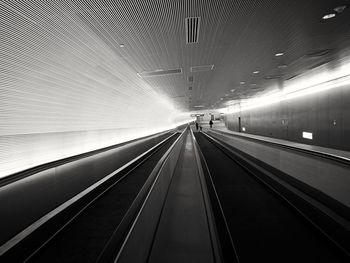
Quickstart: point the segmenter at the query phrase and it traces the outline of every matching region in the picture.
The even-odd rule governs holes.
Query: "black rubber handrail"
[[[203,154],[193,133],[191,129],[192,140],[194,144],[195,150],[196,158],[200,163],[202,175],[204,177],[206,189],[209,196],[211,208],[210,212],[214,215],[215,230],[214,228],[215,233],[218,237],[218,247],[220,247],[220,260],[223,262],[234,262],[239,263],[240,261],[231,235],[229,230],[227,221],[223,211],[222,206],[220,201],[214,184],[206,161]]]
[[[113,145],[83,153],[67,157],[57,160],[42,164],[11,174],[4,177],[0,178],[0,187],[7,185],[14,182],[35,174],[64,164],[82,159],[104,152],[126,145],[130,143],[149,138],[159,135],[159,136],[170,132],[175,130],[168,130],[163,132],[162,132],[143,137],[134,139],[132,140]]]
[[[238,137],[244,139],[253,141],[264,144],[271,145],[277,147],[291,150],[301,152],[306,154],[315,156],[334,161],[342,164],[348,166],[350,166],[350,159],[345,157],[340,156],[328,153],[315,151],[314,150],[304,149],[294,146],[286,145],[275,142],[271,142],[271,141],[254,138],[238,134],[233,134],[228,132],[217,130],[212,130],[212,132],[216,133],[220,133],[226,135],[234,137]]]
[[[197,165],[200,182],[205,208],[207,219],[209,231],[211,238],[212,248],[215,261],[217,263],[223,262],[223,257],[221,247],[220,240],[218,236],[218,231],[214,213],[210,196],[210,190],[212,190],[212,187],[207,185],[207,181],[205,177],[205,173],[203,168],[201,159],[200,154],[200,150],[193,133],[192,129],[190,129],[191,136],[194,152],[196,163]]]
[[[161,158],[156,165],[142,188],[135,199],[117,228],[113,233],[103,250],[98,257],[97,262],[100,263],[115,262],[120,254],[122,249],[130,234],[132,230],[132,226],[137,222],[139,213],[147,199],[150,193],[160,171],[169,157],[173,149],[178,142],[185,131],[185,128],[181,133],[181,134]]]

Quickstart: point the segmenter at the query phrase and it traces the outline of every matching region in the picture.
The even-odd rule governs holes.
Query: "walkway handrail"
[[[194,153],[198,170],[202,192],[207,218],[209,231],[211,239],[213,251],[214,258],[217,263],[223,262],[222,257],[221,248],[218,236],[218,232],[216,228],[215,217],[213,213],[209,194],[202,165],[199,153],[199,147],[194,136],[192,129],[190,129],[193,148],[194,148]]]
[[[216,262],[234,262],[238,263],[240,262],[233,240],[229,231],[228,225],[214,184],[208,167],[205,159],[203,154],[193,133],[191,129],[192,138],[195,151],[195,155],[202,185],[205,190],[203,194],[207,209],[208,213],[211,218],[208,218],[210,232],[214,241],[218,243],[214,247],[214,254],[216,258]],[[222,244],[219,240],[224,241]],[[215,232],[215,238],[213,236]],[[219,249],[216,252],[215,249]]]
[[[222,130],[212,129],[214,130],[209,130],[208,129],[209,133],[217,133],[233,137],[237,137],[248,140],[255,141],[261,143],[268,144],[281,148],[290,149],[288,150],[298,151],[307,154],[315,156],[334,161],[350,166],[350,159],[345,157],[329,153],[316,151],[314,150],[308,149],[304,149],[294,146],[281,144],[279,143],[270,141],[246,136],[238,134],[234,134],[229,132],[221,131]]]
[[[178,139],[171,146],[158,163],[147,180],[145,184],[151,184],[151,186],[146,189],[142,188],[139,195],[146,195],[140,208],[135,218],[117,255],[114,260],[114,262],[146,262],[152,245],[154,236],[161,213],[161,211],[165,201],[167,192],[183,145],[187,128],[182,131],[182,132]],[[140,200],[133,201],[139,202]]]

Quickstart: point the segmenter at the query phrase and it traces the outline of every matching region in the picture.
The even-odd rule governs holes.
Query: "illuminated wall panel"
[[[96,27],[104,27],[89,24],[93,19],[87,16],[88,12],[82,14],[72,1],[0,1],[0,36],[0,178],[36,165],[107,146],[168,129],[177,124],[173,121],[177,114],[170,102],[152,89],[141,79],[136,74],[135,70],[131,68],[126,57],[117,42],[111,43],[111,35],[106,39],[96,31]]]

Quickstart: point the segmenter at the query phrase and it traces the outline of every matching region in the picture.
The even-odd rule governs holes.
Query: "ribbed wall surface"
[[[135,72],[122,57],[122,51],[116,38],[96,29],[104,26],[97,23],[87,9],[83,9],[69,1],[0,1],[0,123],[0,177],[43,163],[103,147],[170,128],[174,125],[172,118],[177,114],[168,101],[155,92],[137,76]],[[95,23],[93,28],[89,23]]]

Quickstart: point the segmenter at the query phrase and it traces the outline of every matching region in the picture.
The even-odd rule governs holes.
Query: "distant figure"
[[[199,126],[198,122],[195,123],[196,127],[197,132],[199,127]]]
[[[212,128],[213,122],[211,119],[209,122],[210,128]]]
[[[201,133],[202,130],[202,126],[199,126],[200,130]]]

